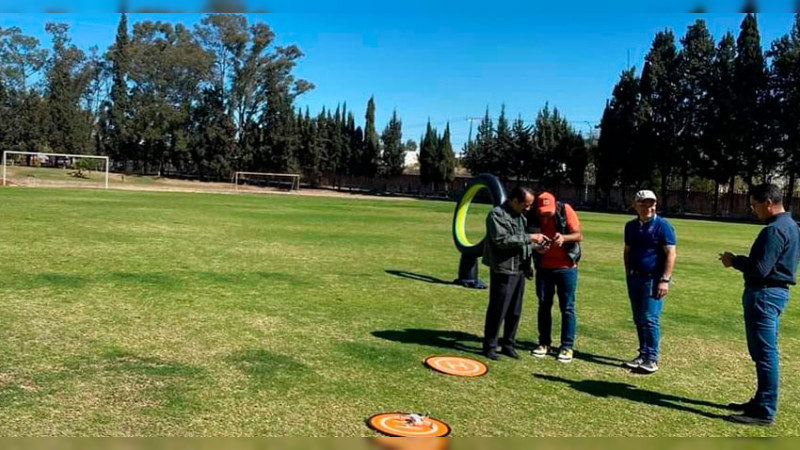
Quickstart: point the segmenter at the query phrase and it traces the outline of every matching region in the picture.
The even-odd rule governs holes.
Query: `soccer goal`
[[[249,186],[254,187],[275,187],[291,191],[300,189],[300,180],[301,176],[299,174],[248,172],[239,171],[234,173],[234,178],[233,182],[235,192]]]
[[[54,186],[65,185],[102,186],[108,190],[109,176],[109,158],[105,156],[65,154],[56,153],[9,151],[4,151],[2,158],[2,179],[3,186],[10,184],[30,186]]]

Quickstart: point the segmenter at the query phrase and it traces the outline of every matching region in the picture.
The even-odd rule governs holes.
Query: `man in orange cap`
[[[562,322],[561,327],[560,345],[557,360],[565,363],[572,362],[576,329],[575,300],[578,277],[578,262],[581,256],[580,243],[583,239],[580,222],[577,214],[569,204],[558,202],[553,194],[544,191],[537,198],[534,206],[528,216],[529,233],[541,234],[548,245],[540,247],[535,258],[536,270],[536,292],[538,299],[538,318],[539,346],[532,351],[533,356],[541,358],[547,356],[551,348],[552,310],[555,295],[558,294]]]

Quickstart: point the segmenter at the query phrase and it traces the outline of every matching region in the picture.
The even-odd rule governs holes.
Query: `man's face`
[[[532,194],[527,193],[524,201],[522,203],[516,199],[512,199],[511,203],[511,207],[514,212],[519,215],[529,211],[532,206],[534,202],[534,198]]]
[[[636,211],[640,218],[644,220],[652,218],[656,212],[656,200],[644,200],[635,202],[634,207]]]
[[[750,206],[751,211],[756,215],[758,219],[762,221],[766,221],[770,216],[770,208],[772,204],[772,199],[767,199],[763,202],[758,202],[754,197],[750,196],[749,200]]]

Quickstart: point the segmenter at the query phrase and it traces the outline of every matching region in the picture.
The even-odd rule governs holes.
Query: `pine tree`
[[[679,145],[680,123],[678,119],[678,112],[680,104],[680,93],[678,56],[673,33],[669,30],[656,34],[650,50],[645,59],[645,64],[641,78],[641,107],[640,149],[647,149],[654,158],[659,172],[661,188],[660,203],[664,211],[669,211],[668,193],[670,177],[672,176],[680,154],[678,150]]]
[[[437,165],[438,161],[439,140],[436,131],[432,126],[429,119],[427,125],[426,132],[420,143],[420,175],[422,183],[427,185],[433,183],[435,189],[440,177],[438,171]]]
[[[765,62],[760,42],[760,36],[755,15],[749,13],[743,20],[737,40],[737,53],[735,63],[734,89],[737,112],[736,119],[737,141],[737,150],[745,181],[750,185],[756,175],[761,174],[768,176],[773,162],[778,160],[780,155],[770,155],[763,143],[766,137],[764,120],[766,116],[764,107],[767,84],[767,75]]]
[[[375,106],[374,97],[370,97],[368,102],[365,116],[364,143],[362,159],[362,175],[369,178],[375,177],[378,172],[378,167],[380,158],[379,149],[379,141],[375,126]]]
[[[452,148],[449,123],[448,121],[443,136],[439,139],[437,155],[438,156],[437,167],[437,181],[446,183],[448,185],[455,179],[455,155]]]
[[[525,126],[522,116],[518,116],[513,123],[511,131],[512,151],[513,153],[512,160],[518,163],[513,165],[511,174],[519,180],[530,180],[530,175],[533,171],[536,163],[535,156],[532,146],[532,138],[530,128]]]
[[[402,123],[398,117],[395,109],[389,122],[386,126],[381,136],[381,140],[383,145],[381,157],[382,163],[382,172],[384,176],[389,177],[400,176],[403,172],[405,161],[405,147],[402,141]]]
[[[107,107],[107,125],[108,139],[106,152],[115,160],[126,161],[133,158],[133,150],[130,145],[129,126],[128,118],[130,105],[127,76],[130,59],[127,14],[123,12],[120,17],[115,42],[110,51],[109,58],[112,65],[112,83],[110,95],[110,103]]]
[[[713,110],[710,97],[715,49],[714,41],[703,20],[698,20],[690,26],[681,41],[683,49],[679,54],[681,99],[679,119],[682,124],[682,131],[680,136],[678,166],[681,178],[681,210],[685,212],[688,195],[688,180],[690,175],[696,175],[707,158],[703,153],[708,144],[707,139]]]
[[[495,132],[494,163],[491,172],[503,180],[508,180],[514,171],[513,166],[515,165],[508,162],[513,161],[514,149],[509,123],[505,111],[505,105],[502,105],[500,115],[498,119],[496,133]]]
[[[783,148],[785,157],[784,172],[788,179],[787,197],[785,203],[791,205],[797,178],[800,174],[800,12],[795,17],[795,22],[790,32],[773,42],[768,55],[772,60],[770,75],[770,91],[773,92],[774,104],[770,116],[774,125],[771,135],[779,137],[778,145]]]

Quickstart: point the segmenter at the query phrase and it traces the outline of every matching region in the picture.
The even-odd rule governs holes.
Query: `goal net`
[[[238,171],[234,175],[233,185],[235,191],[257,191],[262,188],[270,188],[291,191],[300,189],[300,174],[274,173],[248,172]]]
[[[4,151],[2,158],[2,185],[54,187],[64,186],[108,188],[109,174],[109,158],[104,156],[63,154],[57,153]]]

